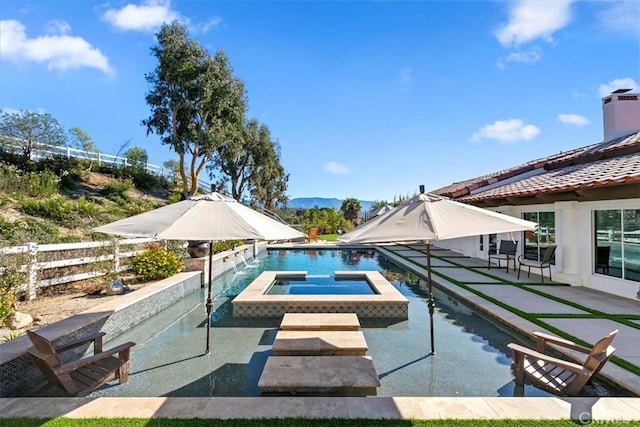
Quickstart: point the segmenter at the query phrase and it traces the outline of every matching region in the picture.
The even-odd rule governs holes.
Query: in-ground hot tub
[[[292,293],[268,294],[277,281],[294,282],[296,286],[304,286],[304,281],[310,282],[307,288],[312,288],[315,276],[308,277],[307,271],[266,271],[259,275],[249,286],[233,299],[232,304],[234,317],[280,317],[287,313],[335,313],[352,312],[363,318],[383,318],[408,319],[408,300],[385,279],[379,271],[336,271],[334,275],[336,284],[342,281],[365,281],[372,292],[358,294],[350,294],[344,291],[340,294],[334,293],[302,294]]]

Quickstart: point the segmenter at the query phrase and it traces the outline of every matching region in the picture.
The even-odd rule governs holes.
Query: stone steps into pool
[[[280,330],[276,336],[272,348],[273,352],[275,356],[292,356],[297,355],[304,356],[308,355],[313,356],[365,356],[368,348],[364,335],[361,331],[302,331]]]
[[[359,396],[376,395],[380,382],[371,357],[365,355],[368,348],[364,335],[360,330],[358,316],[354,313],[285,313],[273,345],[274,356],[268,358],[258,383],[263,393],[281,393],[303,395]]]
[[[359,331],[361,326],[358,317],[355,313],[285,313],[282,319],[280,326],[280,330],[295,330],[300,331],[304,330],[317,331],[329,330],[346,331]]]
[[[268,358],[258,384],[264,393],[311,394],[315,395],[364,396],[377,394],[377,388],[381,385],[376,371],[370,356],[273,356]]]

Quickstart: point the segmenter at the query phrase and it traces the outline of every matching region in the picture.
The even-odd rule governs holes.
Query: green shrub
[[[126,193],[127,191],[132,189],[133,185],[131,181],[121,180],[117,180],[112,182],[100,191],[100,194],[106,198],[120,205],[124,206],[128,204],[130,200]]]
[[[227,241],[218,241],[214,242],[213,247],[213,253],[217,253],[232,249],[234,246],[238,246],[242,244],[242,241],[238,240],[231,240]]]
[[[8,220],[1,216],[0,217],[0,238],[7,241],[11,243],[16,235],[16,227],[15,223]]]
[[[168,195],[168,200],[169,204],[177,203],[178,202],[182,200],[182,194],[180,193],[173,192]]]
[[[19,202],[19,210],[26,214],[43,218],[47,218],[66,226],[76,227],[82,225],[83,223],[77,211],[77,204],[72,201],[68,200],[63,197],[53,197],[41,200],[37,199],[26,199]]]
[[[131,216],[146,212],[154,209],[161,206],[153,201],[146,199],[136,199],[123,206],[127,216]]]
[[[15,166],[4,164],[0,164],[0,191],[11,193],[18,192],[20,185],[20,174],[18,170]]]
[[[42,244],[51,244],[59,242],[59,232],[57,227],[53,224],[47,221],[36,218],[30,218],[28,217],[23,219],[24,225],[20,227],[14,244],[21,244],[32,241]]]
[[[33,197],[50,197],[58,193],[59,179],[53,171],[47,170],[43,171],[23,172],[11,165],[2,164],[0,168],[0,191],[4,191],[8,193],[23,194]]]
[[[153,244],[147,249],[133,258],[131,262],[131,272],[135,274],[138,278],[144,281],[157,280],[163,279],[171,276],[183,270],[184,266],[183,262],[175,253],[168,251],[157,244]]]
[[[4,265],[0,265],[0,270],[2,274],[0,274],[0,326],[3,326],[8,319],[15,313],[15,304],[14,304],[20,285],[24,283],[25,279],[25,275],[19,271],[18,265],[7,265],[6,257],[3,261]]]
[[[50,197],[58,193],[59,179],[51,170],[47,170],[38,173],[32,172],[25,176],[24,183],[25,189],[27,194],[32,197]]]
[[[99,214],[100,208],[97,204],[90,200],[87,200],[84,196],[80,196],[77,201],[77,208],[80,213],[84,216],[89,217],[94,217]]]
[[[38,242],[42,244],[59,243],[59,233],[57,228],[49,222],[35,218],[27,217],[19,221],[11,221],[0,217],[0,240],[2,240],[8,245],[14,246],[23,244],[27,242]]]

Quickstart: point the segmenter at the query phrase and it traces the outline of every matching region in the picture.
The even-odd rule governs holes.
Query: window
[[[488,240],[488,246],[489,244],[488,253],[491,254],[496,254],[497,252],[497,234],[490,234]]]
[[[594,212],[595,239],[594,258],[594,272],[600,274],[636,281],[640,281],[640,209],[626,209],[622,210],[602,210]]]
[[[542,258],[547,247],[554,244],[556,240],[555,231],[555,212],[525,212],[522,219],[538,223],[538,227],[536,231],[528,231],[524,232],[524,243],[523,254],[525,259],[540,261]],[[555,258],[552,262],[555,263]]]

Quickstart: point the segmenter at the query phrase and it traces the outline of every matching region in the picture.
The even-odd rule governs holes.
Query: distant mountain
[[[310,209],[315,207],[322,208],[334,208],[338,211],[341,207],[343,200],[335,198],[319,198],[296,198],[289,200],[287,206],[290,208]],[[367,201],[359,200],[362,208],[362,213],[369,211],[374,202],[372,201]]]

